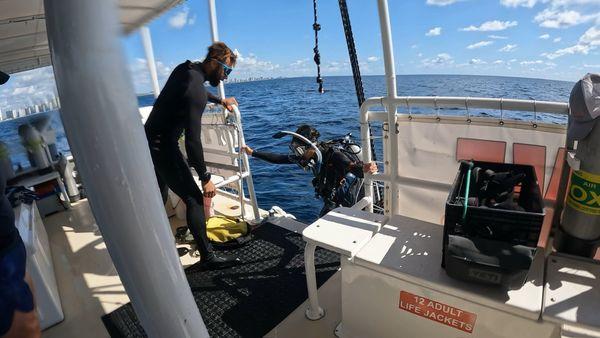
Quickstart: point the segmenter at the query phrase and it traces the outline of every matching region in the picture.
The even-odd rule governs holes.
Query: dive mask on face
[[[315,167],[315,161],[312,156],[306,160],[305,155],[307,151],[307,146],[298,142],[291,141],[293,142],[289,146],[290,151],[299,158],[298,165],[305,170],[312,169]]]
[[[306,170],[310,169],[316,175],[320,170],[322,159],[322,155],[319,149],[316,144],[316,137],[314,142],[313,142],[304,136],[294,132],[288,131],[280,131],[273,135],[273,138],[279,139],[285,136],[292,136],[293,138],[289,146],[289,148],[292,154],[296,155],[301,159],[297,162],[299,166]],[[314,156],[306,160],[305,161],[304,156],[308,149],[314,150]]]

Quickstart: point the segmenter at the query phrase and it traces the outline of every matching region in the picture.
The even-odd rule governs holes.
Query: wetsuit
[[[15,225],[15,220],[12,206],[4,193],[6,180],[3,176],[3,171],[0,170],[0,336],[5,335],[10,328],[15,311],[26,312],[31,312],[34,308],[32,292],[24,280],[26,268],[26,253],[24,245]]]
[[[205,77],[201,67],[201,63],[193,63],[188,60],[174,69],[156,101],[145,125],[145,129],[159,185],[164,203],[167,198],[167,187],[180,197],[186,205],[186,215],[188,226],[203,258],[212,250],[206,234],[206,223],[203,205],[203,195],[193,178],[189,166],[194,168],[203,182],[210,181],[210,176],[206,168],[201,140],[201,120],[207,101],[218,103],[222,101],[208,92],[204,87]],[[188,158],[188,164],[184,159],[178,147],[178,140],[185,131],[185,145]]]
[[[332,147],[322,148],[323,162],[321,167],[321,171],[318,176],[322,176],[326,184],[319,186],[317,177],[313,180],[313,184],[318,195],[323,199],[324,205],[320,212],[320,216],[339,206],[344,206],[349,207],[355,204],[358,200],[364,196],[364,189],[358,184],[357,179],[364,178],[362,166],[362,162],[354,162],[341,151]],[[294,155],[286,155],[254,150],[251,157],[258,158],[274,164],[296,164],[300,162],[302,156]]]

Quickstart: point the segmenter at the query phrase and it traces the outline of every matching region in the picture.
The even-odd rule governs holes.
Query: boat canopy
[[[0,70],[7,73],[14,73],[51,65],[51,61],[47,35],[43,0],[6,0],[0,2]],[[119,18],[122,26],[123,34],[127,34],[135,30],[176,5],[182,2],[182,0],[119,0]]]

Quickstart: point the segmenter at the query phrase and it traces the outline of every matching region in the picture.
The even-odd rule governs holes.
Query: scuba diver
[[[239,259],[232,255],[214,252],[206,233],[206,218],[203,205],[203,197],[213,198],[216,193],[216,188],[206,167],[201,138],[201,125],[202,117],[207,101],[220,104],[231,111],[238,102],[233,98],[217,98],[205,89],[204,84],[207,80],[215,88],[220,82],[228,77],[236,63],[236,55],[224,42],[216,42],[209,46],[205,60],[201,62],[187,61],[179,65],[173,70],[156,101],[145,125],[145,130],[163,202],[167,200],[168,187],[186,204],[186,219],[201,256],[201,264],[210,267],[224,267],[239,263]],[[178,141],[183,132],[185,136],[185,146],[188,157],[187,163],[179,149]],[[202,183],[202,192],[197,186],[190,170],[190,166],[196,170]]]
[[[361,148],[351,140],[350,133],[341,139],[318,142],[320,133],[314,128],[309,125],[301,125],[295,132],[281,131],[272,137],[281,138],[287,135],[294,136],[289,146],[291,153],[286,155],[254,150],[247,145],[241,149],[249,155],[275,164],[297,164],[306,171],[311,170],[315,176],[312,182],[315,189],[315,194],[323,199],[324,205],[319,215],[320,217],[339,206],[351,207],[364,196],[363,178],[365,173],[377,173],[377,167],[375,163],[363,163],[360,159]]]

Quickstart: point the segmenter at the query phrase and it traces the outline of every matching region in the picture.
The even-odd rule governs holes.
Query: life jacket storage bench
[[[544,285],[544,256],[540,253],[534,259],[526,281],[519,289],[509,290],[498,287],[467,282],[450,278],[440,265],[443,228],[439,225],[401,216],[393,216],[388,223],[363,246],[352,260],[341,260],[342,284],[342,321],[335,333],[341,337],[486,337],[560,337],[560,329],[551,323],[541,321]]]

